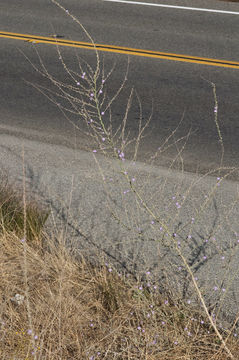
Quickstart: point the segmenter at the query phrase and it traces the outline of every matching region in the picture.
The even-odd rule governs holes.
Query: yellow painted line
[[[226,67],[239,69],[239,62],[198,57],[191,56],[179,54],[167,53],[155,51],[138,49],[132,48],[109,45],[97,44],[94,45],[91,43],[59,39],[58,39],[53,36],[51,37],[47,37],[32,35],[15,33],[7,32],[0,31],[0,37],[7,38],[22,40],[34,43],[44,43],[62,46],[76,47],[90,49],[96,49],[100,51],[105,51],[126,54],[140,56],[158,58],[170,60],[188,62],[202,64],[206,65]]]

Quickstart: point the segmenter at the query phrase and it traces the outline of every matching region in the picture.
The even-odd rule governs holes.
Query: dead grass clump
[[[52,244],[51,251],[41,251],[31,246],[31,242],[21,242],[17,235],[5,233],[1,235],[0,248],[0,264],[1,280],[0,287],[1,307],[0,354],[2,359],[180,359],[210,359],[226,359],[225,353],[221,348],[217,337],[210,326],[200,312],[172,299],[166,294],[161,294],[156,290],[151,290],[144,284],[105,265],[97,267],[93,266],[85,260],[76,261],[60,240],[57,247]],[[227,344],[235,355],[239,349],[234,337],[229,336]],[[27,291],[24,281],[24,264],[27,264]],[[51,245],[51,239],[47,240]]]
[[[24,233],[24,208],[23,204],[22,197],[18,191],[9,183],[7,177],[1,176],[0,191],[0,234],[4,232],[15,232],[18,237],[23,237]],[[40,236],[41,230],[46,221],[48,217],[49,213],[46,209],[41,209],[38,203],[33,199],[28,202],[26,209],[26,234],[28,239],[31,240],[35,239]]]

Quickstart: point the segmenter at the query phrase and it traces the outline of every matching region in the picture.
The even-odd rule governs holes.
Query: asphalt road
[[[152,151],[162,145],[163,141],[177,126],[182,118],[183,120],[175,136],[174,140],[191,133],[184,151],[184,165],[186,170],[204,172],[219,165],[221,150],[214,120],[214,98],[211,84],[207,81],[215,82],[218,101],[218,118],[225,147],[224,166],[238,166],[239,147],[238,142],[239,129],[238,116],[238,70],[229,68],[134,56],[129,56],[130,61],[128,79],[124,89],[111,108],[115,128],[122,120],[122,113],[125,108],[131,87],[135,88],[142,102],[143,118],[146,120],[150,114],[153,100],[153,114],[148,135],[143,141],[139,155],[139,160],[148,160]],[[238,15],[195,11],[120,3],[113,3],[99,0],[61,1],[72,14],[76,15],[97,43],[122,46],[195,56],[238,61],[239,57],[238,35],[239,31]],[[37,48],[49,72],[66,82],[67,77],[60,63],[54,46],[0,38],[1,63],[0,102],[1,113],[0,121],[1,131],[13,133],[45,142],[62,144],[83,149],[89,149],[88,139],[79,134],[74,138],[75,131],[56,106],[24,81],[25,80],[41,85],[46,84],[43,78],[37,74],[19,50],[23,51],[36,65],[38,61],[33,47]],[[48,36],[58,34],[67,39],[82,41],[89,41],[78,25],[50,1],[9,1],[1,0],[0,22],[2,31]],[[128,59],[127,55],[100,52],[100,56],[108,71],[116,61],[115,71],[105,84],[105,88],[109,97],[115,93],[124,77]],[[65,48],[61,49],[68,67],[77,69],[76,53],[91,64],[95,64],[95,53],[91,50]],[[188,1],[179,3],[183,6],[239,12],[239,5],[234,3],[211,1]],[[136,133],[139,117],[139,109],[135,96],[128,117],[128,126],[132,135]],[[178,150],[174,146],[162,154],[157,163],[168,166]],[[152,1],[152,3],[168,4],[167,0]],[[72,119],[75,123],[79,124],[79,119]],[[178,5],[178,2],[169,1],[173,5]],[[233,178],[239,178],[235,173]]]
[[[81,149],[89,149],[92,144],[66,120],[57,107],[35,89],[27,84],[25,80],[44,86],[49,84],[29,64],[20,50],[37,64],[38,58],[34,48],[38,50],[49,72],[64,81],[69,81],[59,61],[56,50],[52,45],[34,44],[22,41],[0,38],[0,169],[8,172],[10,181],[22,187],[22,145],[24,144],[27,189],[51,208],[52,213],[49,219],[49,228],[58,231],[63,226],[68,246],[70,242],[82,252],[103,253],[111,263],[132,273],[137,272],[144,276],[146,270],[150,270],[159,288],[166,279],[165,269],[172,289],[187,302],[194,302],[192,283],[177,253],[158,223],[149,216],[135,199],[116,161],[108,162],[97,152],[96,158],[102,166],[105,177],[103,182],[92,154]],[[159,165],[167,165],[175,155],[175,150],[171,149],[162,155],[155,167],[148,167],[139,161],[135,164],[124,162],[131,177],[136,177],[135,186],[143,195],[148,205],[165,222],[172,232],[177,233],[177,238],[209,305],[220,311],[221,317],[231,323],[238,311],[238,233],[238,181],[225,180],[218,186],[216,177],[205,178],[195,174],[168,169]],[[225,148],[225,164],[238,166],[238,100],[237,69],[226,68],[142,57],[130,56],[130,67],[126,86],[113,106],[112,111],[115,127],[122,119],[122,114],[132,85],[136,89],[142,101],[143,115],[146,119],[151,110],[151,99],[155,105],[149,136],[144,140],[139,159],[144,160],[148,158],[151,151],[158,148],[165,137],[176,127],[184,111],[184,119],[176,137],[184,136],[191,127],[192,133],[184,153],[185,170],[202,172],[216,166],[220,157],[220,145],[215,131],[213,94],[211,86],[205,79],[215,82],[218,96],[218,112]],[[92,35],[96,43],[100,43],[196,56],[235,61],[239,60],[238,31],[238,15],[234,15],[184,10],[109,3],[98,0],[69,1],[61,1],[77,16]],[[2,1],[0,7],[0,17],[1,31],[5,31],[46,36],[58,34],[69,40],[89,41],[73,22],[49,1]],[[122,54],[100,53],[107,71],[117,61],[114,72],[104,85],[108,95],[113,95],[123,79],[128,57]],[[95,60],[94,51],[63,47],[62,53],[68,66],[77,70],[76,53],[93,65]],[[186,5],[209,8],[239,11],[239,5],[212,1],[187,1]],[[133,102],[128,118],[130,131],[135,132],[139,116],[137,103]],[[112,211],[128,226],[129,230],[119,225],[112,216]],[[79,123],[79,119],[72,117],[72,122]]]

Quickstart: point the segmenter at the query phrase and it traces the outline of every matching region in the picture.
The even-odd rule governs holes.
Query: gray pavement
[[[230,166],[238,166],[239,151],[238,142],[239,131],[238,122],[239,105],[238,98],[238,69],[233,69],[134,56],[130,56],[129,73],[125,88],[112,106],[112,113],[115,128],[122,122],[122,112],[125,108],[131,87],[134,87],[141,100],[144,120],[150,115],[153,100],[153,114],[148,136],[141,144],[140,159],[145,160],[152,151],[157,148],[179,123],[183,119],[176,134],[177,139],[192,131],[184,152],[185,169],[194,172],[199,168],[202,173],[219,164],[220,146],[214,120],[214,101],[212,87],[208,81],[215,82],[218,99],[218,118],[225,146],[225,165]],[[60,2],[78,17],[97,43],[108,44],[196,56],[238,61],[239,57],[238,35],[239,31],[238,15],[221,14],[110,3],[99,0],[73,0]],[[42,86],[49,86],[52,91],[56,90],[34,70],[19,50],[29,57],[34,64],[39,65],[38,58],[34,48],[39,52],[49,72],[56,77],[73,85],[60,62],[55,48],[50,45],[39,44],[33,45],[27,42],[0,38],[0,62],[1,66],[0,81],[0,124],[20,128],[28,135],[37,133],[39,141],[59,143],[63,142],[72,148],[75,146],[73,129],[58,110],[40,93],[24,81],[26,80]],[[20,4],[17,0],[8,1],[2,0],[0,7],[0,22],[2,31],[6,31],[49,36],[55,33],[62,35],[66,39],[89,41],[82,30],[63,12],[48,0],[36,1],[22,0]],[[105,73],[109,71],[116,61],[115,70],[105,84],[105,89],[110,99],[115,93],[123,80],[127,65],[127,56],[122,54],[100,53],[102,68],[104,59]],[[72,70],[79,71],[76,54],[94,67],[96,54],[90,50],[61,48],[65,62]],[[239,11],[239,4],[214,1],[180,1],[180,5]],[[134,135],[138,125],[139,108],[135,94],[131,110],[128,115],[128,127]],[[177,150],[172,146],[165,157],[161,157],[158,165],[168,166],[168,159],[173,160]],[[76,144],[78,148],[85,149],[85,143],[81,137],[77,137]],[[162,3],[178,4],[178,1],[170,1],[162,0]],[[71,121],[78,122],[73,116]]]
[[[175,240],[188,261],[209,306],[213,307],[220,300],[221,305],[219,318],[231,322],[239,309],[238,294],[239,282],[238,269],[239,227],[238,223],[239,203],[238,183],[224,179],[219,185],[216,176],[204,176],[153,166],[148,166],[140,162],[109,160],[102,155],[71,149],[62,145],[54,145],[5,134],[0,136],[0,166],[3,172],[7,172],[10,182],[22,190],[22,146],[24,145],[27,193],[34,195],[40,202],[52,210],[45,229],[55,232],[63,231],[67,246],[75,249],[78,254],[83,254],[96,261],[103,254],[107,262],[120,270],[145,278],[146,271],[150,271],[152,283],[162,290],[167,281],[175,294],[186,302],[191,301],[190,307],[197,304],[192,287],[192,282],[176,251],[175,246],[159,223],[145,209],[130,188],[125,175],[122,171],[124,166],[135,188],[141,195],[147,205],[160,221],[167,225],[170,231],[176,233]]]
[[[148,206],[176,235],[175,240],[190,264],[211,309],[221,299],[220,317],[231,322],[238,310],[238,245],[239,236],[238,213],[238,172],[230,177],[236,181],[226,180],[218,185],[216,176],[206,177],[201,175],[219,164],[221,152],[215,127],[213,94],[211,86],[205,79],[214,82],[217,88],[219,121],[225,146],[225,165],[238,167],[238,70],[130,56],[128,79],[124,90],[112,107],[112,113],[115,128],[120,124],[131,87],[134,86],[142,101],[144,121],[150,113],[152,99],[154,104],[153,115],[148,135],[142,143],[139,160],[135,165],[128,161],[124,162],[131,179],[135,178],[134,186],[140,191]],[[150,216],[136,199],[119,167],[119,162],[107,160],[98,153],[94,159],[88,139],[73,127],[49,100],[25,82],[26,80],[38,85],[53,87],[32,68],[19,50],[23,51],[36,65],[38,61],[34,49],[38,50],[49,72],[63,81],[69,81],[59,62],[56,51],[52,46],[39,44],[35,45],[10,39],[0,39],[0,166],[3,172],[8,172],[10,181],[21,188],[22,180],[22,166],[21,149],[24,142],[27,186],[29,194],[34,194],[53,211],[46,225],[49,231],[63,229],[67,247],[71,246],[95,260],[103,253],[109,262],[121,269],[144,278],[146,271],[151,271],[153,280],[160,290],[167,281],[176,294],[187,302],[195,303],[191,282],[172,243],[160,224]],[[238,35],[239,27],[238,16],[195,12],[191,13],[176,10],[135,7],[117,4],[110,4],[99,0],[61,1],[76,15],[98,43],[109,44],[205,57],[239,61]],[[49,1],[2,1],[0,7],[1,30],[46,36],[56,33],[67,39],[89,41],[75,24]],[[170,170],[170,163],[177,152],[176,146],[160,155],[154,166],[143,164],[178,124],[183,114],[183,121],[175,137],[185,136],[191,128],[192,133],[183,154],[185,171]],[[101,54],[106,74],[117,60],[115,71],[105,84],[105,89],[110,98],[115,93],[124,77],[128,58],[121,54]],[[76,54],[94,66],[95,54],[89,50],[63,48],[62,53],[67,64],[72,70],[79,70]],[[239,11],[239,5],[215,1],[191,0],[185,5]],[[135,134],[139,118],[139,107],[135,99],[128,117],[130,133]],[[103,169],[105,181],[102,181],[96,159]],[[79,125],[79,119],[72,117],[72,122]],[[217,193],[208,195],[215,188]],[[159,3],[169,3],[163,0]]]

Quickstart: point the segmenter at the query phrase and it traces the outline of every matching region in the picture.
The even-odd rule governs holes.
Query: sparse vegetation
[[[8,179],[5,175],[1,180],[0,189],[0,235],[7,231],[8,232],[15,233],[17,237],[23,238],[24,234],[24,210],[23,199],[18,190],[8,183]],[[49,213],[40,208],[40,204],[33,200],[28,203],[26,210],[26,236],[29,241],[33,241],[35,239],[40,235],[42,228],[48,217]]]
[[[128,160],[136,161],[141,139],[150,122],[150,117],[144,124],[140,115],[138,135],[132,139],[127,131],[127,116],[133,94],[132,89],[120,129],[115,129],[110,112],[110,106],[124,85],[127,75],[115,97],[105,104],[104,84],[110,76],[100,72],[100,59],[96,48],[96,71],[87,64],[83,69],[79,61],[79,73],[69,69],[57,47],[60,61],[72,83],[62,83],[48,73],[38,52],[41,69],[35,68],[57,88],[57,92],[33,85],[41,91],[66,114],[70,112],[78,115],[83,124],[79,128],[89,139],[91,152],[97,164],[107,199],[107,206],[119,229],[126,231],[127,247],[132,241],[153,242],[156,253],[158,244],[178,257],[176,262],[173,256],[164,266],[165,281],[160,286],[156,285],[153,275],[146,267],[139,272],[128,272],[115,266],[103,251],[98,250],[94,264],[89,257],[67,248],[60,228],[53,236],[45,227],[50,211],[38,205],[36,201],[27,201],[24,183],[22,195],[6,181],[2,183],[0,191],[0,300],[0,357],[7,360],[106,359],[174,360],[179,359],[191,360],[210,359],[218,360],[238,359],[239,347],[237,325],[238,317],[233,320],[228,328],[220,325],[220,305],[209,308],[206,291],[197,281],[195,264],[190,255],[207,258],[206,253],[198,251],[215,233],[220,239],[221,223],[214,226],[207,238],[206,230],[197,242],[193,231],[199,222],[204,222],[216,194],[227,175],[237,169],[228,169],[223,166],[223,139],[217,119],[218,106],[215,87],[213,83],[215,123],[222,152],[222,160],[219,168],[202,177],[192,181],[186,189],[173,187],[173,192],[168,198],[164,192],[166,179],[157,182],[158,195],[151,189],[148,173],[140,182],[126,165]],[[189,214],[190,221],[184,223],[179,228],[182,213],[185,209],[195,186],[212,174],[217,174],[202,202],[194,204],[196,216]],[[184,299],[174,291],[171,281],[166,278],[180,267],[186,273],[194,293],[194,301]],[[226,250],[221,243],[216,241],[209,244],[209,252],[211,257],[218,253],[222,258]],[[70,16],[94,42],[78,19],[54,0],[51,0]],[[177,161],[183,166],[183,145],[175,140],[178,153]],[[168,143],[168,138],[153,155],[151,159],[161,155]],[[229,217],[239,200],[236,193],[234,201],[226,211]],[[108,161],[110,171],[103,166],[99,153]],[[187,241],[193,238],[191,252],[188,256]],[[237,254],[233,243],[231,247],[230,259]],[[143,228],[145,223],[154,232],[148,234]],[[109,176],[115,176],[117,188],[113,188],[113,179]],[[163,213],[159,207],[161,203],[167,207]],[[127,203],[124,198],[129,195],[131,200]]]
[[[1,234],[0,269],[1,276],[0,293],[1,302],[0,315],[0,354],[2,359],[145,359],[224,359],[228,358],[217,335],[207,318],[199,308],[185,304],[179,299],[172,298],[170,289],[166,289],[163,293],[147,285],[150,280],[150,275],[148,271],[146,282],[126,273],[117,271],[113,266],[105,262],[103,255],[99,258],[99,266],[92,265],[86,258],[76,259],[74,255],[67,250],[59,234],[57,246],[44,230],[38,238],[37,247],[33,240],[24,240],[18,236],[12,226],[5,226]],[[228,349],[237,358],[239,347],[235,332],[221,329],[220,333],[226,341]]]

